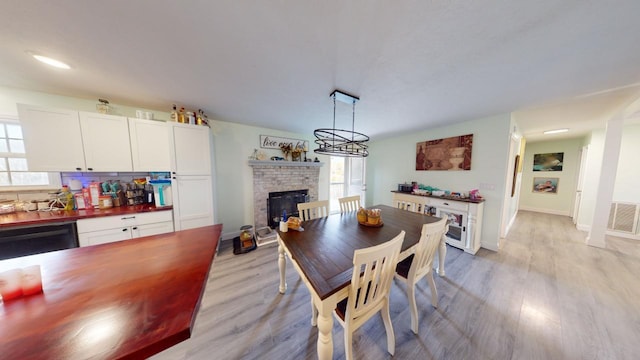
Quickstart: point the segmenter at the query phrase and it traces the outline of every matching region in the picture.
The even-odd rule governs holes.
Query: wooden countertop
[[[0,303],[0,357],[8,359],[101,359],[146,358],[190,337],[192,329],[222,228],[221,224],[206,227],[88,247],[65,250],[0,261],[0,271],[39,264],[42,270],[43,293]]]
[[[0,228],[17,226],[42,224],[60,222],[74,221],[80,219],[106,216],[123,215],[134,213],[171,210],[173,206],[159,207],[148,204],[143,205],[123,206],[106,209],[64,210],[42,211],[18,212],[7,214],[0,214]]]
[[[464,202],[471,203],[481,203],[485,201],[484,198],[479,200],[473,200],[469,198],[465,198],[448,196],[440,196],[417,194],[408,192],[404,192],[392,190],[391,192],[394,193],[410,195],[422,197],[428,197],[437,199],[448,200]]]

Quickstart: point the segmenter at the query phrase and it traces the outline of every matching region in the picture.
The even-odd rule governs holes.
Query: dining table
[[[92,246],[63,250],[0,261],[0,272],[40,265],[43,291],[36,294],[0,302],[0,359],[143,359],[166,349],[190,337],[211,266],[222,231],[222,224]]]
[[[333,325],[332,313],[338,302],[347,297],[352,276],[354,251],[360,249],[378,245],[390,240],[405,230],[405,236],[400,253],[399,262],[415,252],[415,245],[419,242],[423,225],[441,220],[440,218],[383,205],[376,205],[369,208],[381,209],[381,226],[369,226],[358,223],[356,211],[337,214],[301,222],[301,231],[290,229],[286,232],[278,231],[278,264],[280,277],[279,292],[285,294],[287,286],[285,279],[287,256],[309,290],[311,295],[311,304],[318,312],[317,319],[312,315],[311,324],[318,327],[317,354],[319,359],[332,359],[333,353],[332,329]],[[439,248],[438,274],[444,277],[444,261],[446,254],[446,243],[443,235]]]

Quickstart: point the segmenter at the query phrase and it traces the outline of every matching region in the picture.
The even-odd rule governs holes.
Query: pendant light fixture
[[[355,105],[359,98],[345,93],[335,89],[330,95],[333,99],[334,106],[333,119],[333,128],[322,128],[314,130],[314,134],[316,138],[315,143],[319,146],[314,151],[315,153],[334,156],[351,157],[368,157],[368,146],[369,136],[354,131],[355,121]],[[352,130],[336,129],[335,120],[336,122],[336,100],[352,105]]]

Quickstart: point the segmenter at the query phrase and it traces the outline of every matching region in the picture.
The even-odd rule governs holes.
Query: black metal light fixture
[[[345,93],[335,89],[330,95],[333,99],[334,104],[333,123],[333,128],[322,128],[314,130],[314,134],[316,138],[315,142],[319,147],[313,151],[316,153],[334,156],[353,157],[368,157],[368,145],[365,143],[369,141],[369,136],[354,131],[355,119],[355,105],[359,98]],[[336,129],[335,123],[336,119],[336,100],[352,105],[352,130]]]

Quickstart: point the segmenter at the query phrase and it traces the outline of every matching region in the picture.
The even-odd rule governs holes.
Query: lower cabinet
[[[439,217],[444,217],[448,218],[449,230],[445,235],[446,243],[463,250],[468,253],[475,254],[481,246],[481,239],[483,216],[483,202],[468,202],[470,201],[406,194],[393,192],[393,203],[402,205],[403,201],[419,203],[420,205],[418,212]]]
[[[141,213],[85,219],[81,219],[77,221],[77,228],[79,243],[81,247],[132,239],[139,237],[155,235],[172,232],[174,232],[172,211],[169,210]]]

